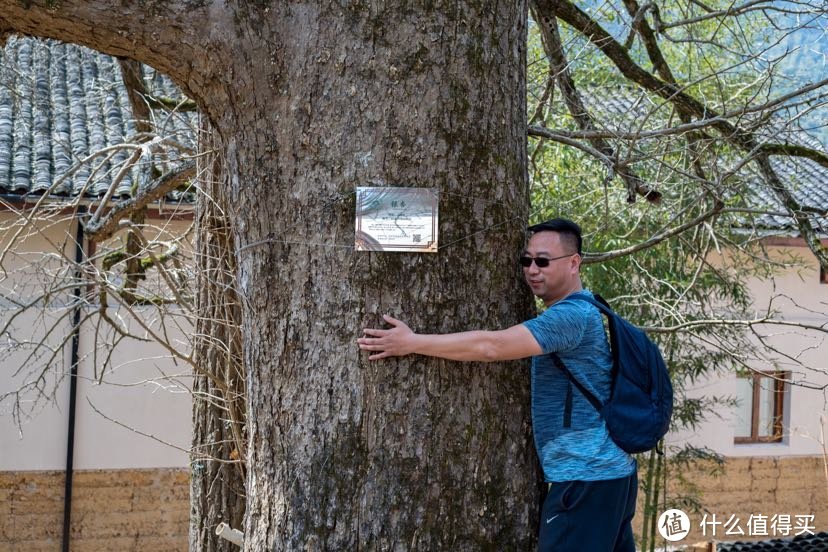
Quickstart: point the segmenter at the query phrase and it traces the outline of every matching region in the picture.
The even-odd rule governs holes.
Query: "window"
[[[737,378],[737,397],[739,401],[736,414],[734,440],[735,444],[754,443],[781,442],[783,434],[783,416],[786,397],[786,382],[788,378],[788,372],[753,373]]]
[[[820,267],[820,283],[823,284],[828,284],[828,272],[824,268]]]

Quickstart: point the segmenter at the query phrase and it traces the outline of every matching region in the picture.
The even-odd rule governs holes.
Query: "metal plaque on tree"
[[[356,208],[355,249],[359,251],[387,251],[438,252],[438,191],[434,188],[366,187],[357,187]]]

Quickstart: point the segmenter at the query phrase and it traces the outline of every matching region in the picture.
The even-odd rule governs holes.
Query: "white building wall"
[[[94,354],[95,331],[98,319],[94,316],[83,323],[80,341],[74,464],[76,469],[102,469],[168,467],[187,467],[191,434],[190,368],[186,363],[172,361],[170,352],[156,343],[123,339],[110,360],[112,368],[99,382],[95,366],[103,366],[106,350]],[[14,396],[0,402],[0,471],[65,469],[67,439],[71,340],[67,342],[54,361],[45,366],[43,358],[21,365],[27,356],[25,351],[8,352],[9,339],[40,339],[54,322],[59,324],[46,341],[56,348],[70,332],[71,316],[64,316],[68,297],[56,299],[57,306],[30,312],[16,319],[11,333],[0,337],[0,396],[19,389],[28,372],[45,369],[40,393],[30,389],[20,396],[24,418],[13,419]],[[21,299],[35,297],[51,270],[57,270],[58,261],[49,263],[43,252],[54,252],[54,245],[65,242],[70,223],[63,221],[27,238],[13,258],[6,258],[7,276],[0,283],[4,291],[14,290]],[[164,322],[167,336],[177,349],[188,353],[187,336],[191,329],[181,316]],[[107,310],[110,316],[121,321],[135,334],[146,337],[147,332],[123,308]],[[154,307],[143,307],[135,310],[155,332],[160,332],[161,321]],[[0,324],[4,325],[14,311],[11,304],[0,302]],[[11,237],[8,228],[0,236],[0,246]],[[0,223],[7,223],[12,214],[0,212]],[[66,243],[66,250],[71,256],[72,244]],[[154,437],[143,436],[128,427]]]
[[[697,446],[706,446],[723,455],[733,457],[756,456],[804,456],[823,455],[828,437],[828,393],[825,389],[828,384],[828,340],[824,334],[795,327],[769,326],[757,327],[775,348],[802,361],[808,367],[804,369],[791,360],[777,356],[781,369],[792,371],[792,379],[801,385],[791,385],[783,418],[784,430],[782,443],[734,444],[734,412],[724,409],[700,426],[696,432],[686,431],[668,436],[671,443],[690,442]],[[764,316],[769,305],[788,321],[817,326],[828,324],[828,285],[820,283],[818,265],[805,247],[789,247],[775,246],[770,248],[778,258],[789,258],[791,251],[803,260],[804,268],[790,269],[771,280],[752,280],[749,285],[754,301],[757,319]],[[714,395],[721,396],[736,396],[736,375],[726,374],[697,383],[689,389],[688,396],[695,397]],[[771,370],[771,364],[751,363],[756,370]]]

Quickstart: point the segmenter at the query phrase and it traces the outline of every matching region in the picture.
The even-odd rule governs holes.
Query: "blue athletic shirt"
[[[532,358],[532,416],[535,444],[547,482],[610,480],[629,476],[635,469],[635,460],[613,442],[600,415],[576,387],[572,386],[572,410],[570,427],[565,428],[563,418],[569,381],[564,373],[556,367],[549,353],[555,352],[574,376],[602,402],[607,399],[610,391],[612,359],[601,313],[591,304],[571,298],[579,294],[593,296],[588,290],[581,290],[552,305],[537,317],[524,323],[541,347],[543,354]]]

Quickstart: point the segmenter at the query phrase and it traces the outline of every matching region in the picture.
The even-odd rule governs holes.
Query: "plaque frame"
[[[355,233],[355,251],[383,251],[436,253],[438,249],[438,229],[439,191],[435,188],[377,187],[356,187]]]

